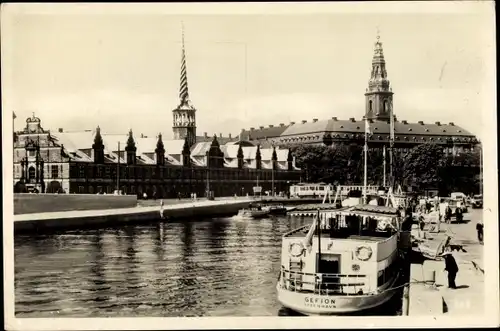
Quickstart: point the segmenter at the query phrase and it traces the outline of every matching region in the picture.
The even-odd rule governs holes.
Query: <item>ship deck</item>
[[[374,232],[372,231],[364,233],[358,234],[349,234],[341,235],[337,233],[331,234],[329,230],[322,230],[321,233],[321,238],[339,239],[360,240],[372,242],[379,242],[384,241],[393,235],[387,232]],[[291,238],[298,238],[305,237],[309,230],[309,226],[305,226],[289,233],[284,236]],[[316,230],[313,236],[317,238],[318,234]]]

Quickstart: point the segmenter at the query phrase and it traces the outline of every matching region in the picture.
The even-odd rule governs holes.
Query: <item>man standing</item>
[[[450,251],[448,251],[443,253],[443,255],[445,262],[445,269],[448,273],[448,288],[455,289],[456,289],[455,279],[458,272],[459,271],[458,266],[453,256]]]
[[[483,229],[484,225],[483,225],[482,221],[479,221],[476,226],[477,234],[479,243],[482,244],[483,244]]]

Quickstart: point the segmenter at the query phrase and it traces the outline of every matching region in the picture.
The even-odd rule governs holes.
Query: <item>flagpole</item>
[[[370,131],[368,118],[365,118],[365,133],[364,154],[364,173],[363,194],[363,203],[366,204],[367,202],[367,156],[368,146],[367,144],[369,129]]]
[[[384,143],[383,150],[383,183],[384,189],[386,186],[386,147]]]
[[[120,194],[120,143],[118,140],[118,153],[117,170],[117,193]]]

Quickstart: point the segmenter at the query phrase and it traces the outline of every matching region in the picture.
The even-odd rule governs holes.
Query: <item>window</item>
[[[79,194],[83,194],[85,190],[84,191],[84,186],[79,186],[78,189]]]
[[[371,100],[369,100],[369,111],[371,112],[373,108],[373,101]]]
[[[110,170],[109,166],[106,166],[105,169],[105,177],[108,178],[110,177]]]
[[[79,172],[80,178],[85,178],[85,168],[82,164],[79,168]]]
[[[51,168],[51,178],[58,178],[58,170],[59,170],[57,165],[52,165]]]
[[[31,182],[31,180],[35,180],[36,174],[35,168],[34,167],[30,167],[28,170],[28,178]]]
[[[33,150],[29,150],[28,152],[28,156],[33,157],[35,156],[35,151]]]

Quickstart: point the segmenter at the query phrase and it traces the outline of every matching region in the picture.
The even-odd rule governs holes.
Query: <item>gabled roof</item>
[[[209,150],[211,145],[211,141],[208,141],[204,142],[198,142],[192,146],[191,151],[191,156],[205,156],[206,154]]]

